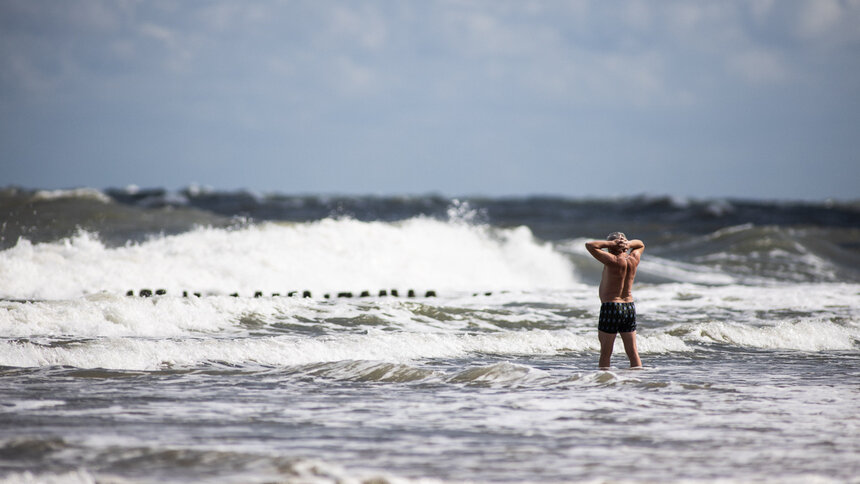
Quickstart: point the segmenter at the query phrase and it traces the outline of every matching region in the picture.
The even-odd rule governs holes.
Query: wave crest
[[[350,219],[330,219],[309,223],[265,223],[237,229],[200,228],[178,235],[157,237],[142,243],[113,248],[107,247],[92,234],[84,232],[57,242],[34,244],[22,239],[15,247],[0,253],[0,277],[8,282],[0,292],[1,297],[40,299],[70,298],[101,291],[123,292],[145,287],[163,288],[178,294],[184,290],[221,293],[265,291],[286,293],[291,290],[352,291],[404,288],[465,291],[519,289],[566,288],[575,285],[574,269],[568,260],[549,245],[538,241],[527,227],[502,229],[446,222],[420,217],[400,222],[363,222]]]

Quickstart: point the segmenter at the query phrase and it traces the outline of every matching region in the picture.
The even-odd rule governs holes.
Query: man
[[[598,334],[601,350],[599,365],[600,369],[608,369],[616,336],[619,332],[632,368],[642,368],[636,345],[636,316],[632,293],[632,288],[637,269],[644,249],[644,243],[639,240],[628,241],[622,232],[613,232],[603,241],[594,241],[586,243],[586,248],[592,256],[604,265],[599,291],[601,305],[598,328]]]

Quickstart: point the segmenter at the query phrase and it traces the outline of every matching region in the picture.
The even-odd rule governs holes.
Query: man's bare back
[[[645,244],[638,240],[628,241],[625,235],[617,231],[609,235],[605,241],[594,241],[586,243],[586,248],[592,256],[604,265],[599,291],[601,310],[598,336],[601,346],[600,368],[608,368],[616,333],[620,333],[632,367],[642,367],[636,346],[635,329],[635,307],[633,303],[632,287]]]
[[[604,264],[603,272],[599,290],[600,302],[633,302],[632,287],[644,246],[640,240],[628,241],[622,237],[612,241],[604,241],[612,244],[606,246],[609,252],[605,252],[596,247],[603,241],[592,242],[586,245],[593,256]]]

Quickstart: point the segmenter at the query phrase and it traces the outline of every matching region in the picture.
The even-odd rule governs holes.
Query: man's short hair
[[[622,237],[626,239],[626,235],[624,233],[620,232],[612,232],[607,236],[606,240],[609,241],[615,240]]]

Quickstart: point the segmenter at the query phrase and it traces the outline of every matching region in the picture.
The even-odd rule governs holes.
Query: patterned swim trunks
[[[634,302],[623,303],[611,302],[605,302],[601,304],[598,328],[601,331],[609,333],[632,332],[636,330],[636,314]]]

